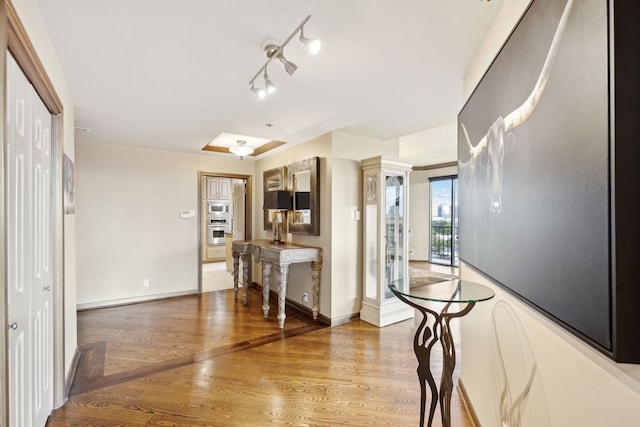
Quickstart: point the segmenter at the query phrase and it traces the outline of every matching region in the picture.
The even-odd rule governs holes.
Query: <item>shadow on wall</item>
[[[537,362],[526,333],[513,309],[505,301],[500,301],[495,306],[492,313],[492,323],[491,344],[494,376],[494,392],[500,405],[496,410],[500,411],[496,418],[500,420],[502,426],[517,427],[548,427],[550,424],[544,389],[538,371]]]

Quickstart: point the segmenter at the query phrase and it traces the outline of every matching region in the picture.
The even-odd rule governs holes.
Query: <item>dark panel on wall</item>
[[[640,15],[640,1],[617,1],[613,9],[614,17],[614,49],[615,57],[613,70],[614,84],[614,119],[612,123],[614,128],[613,149],[615,154],[614,175],[614,219],[615,231],[614,308],[614,356],[617,361],[640,363],[640,310],[637,305],[640,300],[640,283],[638,274],[640,257],[640,168],[638,164],[640,157],[640,29],[638,22]]]
[[[609,81],[608,70],[608,13],[606,0],[534,0],[459,115],[460,257],[609,355],[613,351],[611,265]]]

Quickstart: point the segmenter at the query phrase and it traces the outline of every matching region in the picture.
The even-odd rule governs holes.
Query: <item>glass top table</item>
[[[456,361],[456,355],[454,343],[449,323],[452,318],[461,317],[469,313],[476,303],[488,300],[495,296],[494,291],[488,287],[477,283],[458,279],[451,280],[410,288],[407,277],[388,283],[388,287],[398,299],[420,311],[424,319],[419,323],[414,340],[414,350],[418,363],[417,371],[420,383],[421,395],[420,418],[420,426],[424,426],[426,411],[426,391],[428,386],[431,392],[431,398],[427,426],[432,426],[437,404],[440,403],[440,410],[442,426],[451,427],[450,408],[453,385],[453,373]],[[431,349],[439,341],[442,347],[442,368],[439,388],[431,370]],[[451,312],[452,305],[460,310],[456,312]],[[439,312],[434,306],[441,306],[445,303]]]
[[[494,291],[486,286],[473,282],[457,279],[411,288],[405,285],[404,281],[409,279],[399,279],[389,284],[389,287],[395,295],[400,294],[406,297],[427,301],[450,303],[464,303],[479,302],[491,299],[495,295]],[[398,289],[408,289],[408,291],[401,291]]]

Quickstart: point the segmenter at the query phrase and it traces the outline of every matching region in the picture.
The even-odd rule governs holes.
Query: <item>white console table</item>
[[[267,318],[269,310],[269,299],[271,270],[274,263],[276,267],[278,286],[278,313],[277,317],[280,329],[284,329],[286,291],[289,273],[289,265],[295,263],[303,263],[310,262],[312,278],[313,303],[312,308],[314,321],[318,319],[319,307],[320,272],[322,265],[322,248],[284,243],[277,244],[270,240],[246,240],[232,242],[232,251],[234,274],[234,293],[237,301],[240,259],[242,259],[243,274],[242,279],[243,293],[242,298],[243,304],[247,304],[247,291],[249,284],[248,272],[252,255],[262,268],[263,303],[262,308],[264,317]]]

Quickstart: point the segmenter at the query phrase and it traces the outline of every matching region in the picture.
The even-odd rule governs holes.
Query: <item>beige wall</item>
[[[427,166],[457,161],[457,120],[450,123],[405,136],[399,138],[399,157],[403,159],[409,159],[414,166]]]
[[[330,197],[330,171],[331,154],[330,135],[326,134],[307,142],[276,153],[266,158],[256,161],[255,173],[254,212],[254,239],[272,239],[272,232],[264,229],[262,210],[264,189],[263,184],[263,171],[284,166],[316,156],[320,158],[320,236],[312,236],[287,234],[285,239],[289,242],[319,247],[323,248],[323,264],[321,272],[320,297],[320,314],[327,317],[331,317],[331,280]],[[312,308],[312,298],[307,302],[303,304],[302,297],[303,292],[312,295],[311,271],[309,263],[291,265],[287,293],[288,298],[300,304]],[[260,268],[254,263],[253,274],[253,281],[261,282]],[[276,283],[274,277],[271,283]]]
[[[332,300],[332,313],[335,323],[339,323],[360,312],[362,297],[362,220],[353,220],[351,212],[358,211],[362,219],[362,175],[361,160],[379,155],[398,158],[398,140],[383,141],[357,136],[342,132],[332,132],[333,160],[331,194],[332,212],[332,262],[334,266],[332,274],[333,291]]]
[[[178,214],[181,210],[197,209],[197,171],[254,175],[253,199],[254,213],[252,226],[254,239],[271,239],[271,232],[263,229],[263,171],[317,156],[320,158],[321,236],[310,236],[287,234],[288,242],[323,247],[323,267],[321,275],[320,314],[339,323],[359,312],[361,300],[360,222],[351,218],[351,213],[361,209],[361,159],[381,154],[397,158],[398,141],[385,142],[334,132],[278,152],[254,162],[203,155],[192,155],[78,141],[77,147],[76,179],[77,183],[78,281],[77,304],[80,309],[195,292],[197,288],[197,250],[198,228],[196,219],[180,220]],[[302,293],[312,293],[309,265],[291,265],[287,297],[299,303],[311,307],[311,301],[302,303]],[[260,269],[254,264],[254,281],[261,282]],[[149,279],[151,287],[143,288],[143,279]]]
[[[13,0],[12,2],[41,61],[63,105],[63,123],[62,136],[64,152],[73,160],[75,155],[74,146],[74,109],[73,100],[58,60],[34,0]],[[72,360],[77,346],[77,335],[75,301],[76,297],[75,252],[75,219],[73,215],[65,215],[64,222],[64,281],[62,285],[64,289],[64,318],[65,326],[64,349],[65,357],[64,364],[66,373],[70,369]],[[56,291],[63,291],[59,287]]]
[[[271,231],[263,231],[263,218],[259,209],[262,205],[262,177],[265,170],[283,166],[315,156],[320,157],[321,236],[287,235],[290,242],[323,247],[323,263],[320,296],[320,314],[332,320],[333,324],[344,322],[360,312],[361,305],[361,222],[352,218],[351,212],[361,211],[361,159],[381,154],[391,157],[398,157],[398,140],[380,141],[340,132],[332,132],[275,154],[256,162],[256,181],[255,204],[257,208],[254,225],[256,238],[271,238]],[[310,307],[311,302],[302,303],[302,294],[312,292],[308,264],[292,265],[287,293],[289,298]],[[259,269],[254,263],[254,278],[261,281]]]
[[[78,142],[76,149],[76,207],[78,262],[77,270],[78,278],[77,303],[79,307],[90,307],[194,292],[198,291],[198,242],[200,229],[198,218],[180,219],[179,211],[199,210],[198,172],[227,173],[253,175],[255,162],[209,155],[196,155],[103,144]],[[143,287],[143,279],[149,279],[150,287]]]
[[[416,170],[411,172],[409,179],[409,260],[424,261],[429,259],[430,210],[429,178],[457,174],[457,166],[424,171]],[[415,166],[429,166],[457,161],[457,121],[399,138],[399,157],[408,161]]]
[[[534,419],[534,423],[522,424],[540,426],[636,426],[640,415],[640,365],[616,364],[571,334],[497,286],[494,282],[471,267],[461,264],[461,278],[486,284],[496,290],[496,297],[492,301],[479,303],[468,316],[462,319],[462,340],[461,381],[469,394],[471,402],[483,426],[499,426],[500,393],[504,382],[499,374],[503,368],[510,385],[513,399],[521,393],[531,377],[532,386],[522,411],[527,420]],[[503,7],[482,48],[466,76],[465,85],[466,97],[470,93],[529,2],[522,0],[505,0]],[[502,354],[504,365],[500,364],[491,332],[499,329],[502,337],[510,337],[508,342],[502,341]]]

